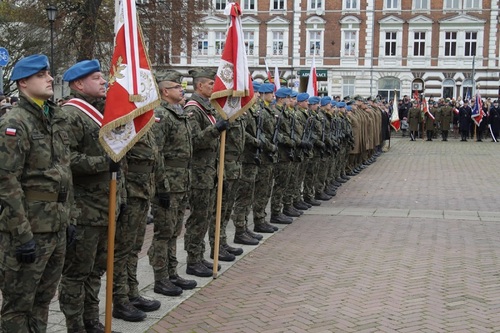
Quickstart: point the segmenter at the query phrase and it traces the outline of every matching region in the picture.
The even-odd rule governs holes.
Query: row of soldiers
[[[289,224],[306,210],[336,195],[336,188],[374,161],[380,153],[385,112],[376,106],[359,101],[352,105],[294,92],[286,87],[276,90],[273,84],[254,84],[258,99],[252,107],[232,123],[220,117],[210,103],[216,72],[211,69],[200,68],[189,71],[195,91],[185,105],[181,74],[173,70],[156,74],[162,104],[155,109],[155,124],[128,152],[119,163],[109,159],[98,139],[106,97],[105,81],[98,60],[84,60],[70,67],[62,77],[70,86],[72,98],[60,108],[50,101],[53,92],[48,60],[45,55],[32,55],[15,63],[11,78],[17,85],[20,95],[19,105],[0,119],[0,150],[3,156],[0,166],[0,245],[3,254],[0,264],[0,286],[3,298],[0,322],[3,332],[46,332],[49,304],[58,287],[60,307],[65,316],[68,332],[103,332],[104,328],[99,319],[99,292],[107,261],[110,176],[118,174],[113,295],[113,317],[129,321],[145,320],[146,312],[158,310],[161,302],[140,296],[137,275],[138,255],[143,245],[148,211],[151,205],[154,218],[154,237],[147,254],[154,273],[154,292],[174,297],[196,287],[196,281],[181,277],[177,270],[177,239],[181,233],[186,209],[190,212],[185,225],[184,247],[187,253],[186,274],[203,277],[212,276],[213,263],[204,258],[207,232],[212,258],[215,252],[215,203],[220,136],[226,130],[224,185],[219,260],[232,262],[244,249],[229,245],[225,230],[230,219],[235,226],[234,244],[257,245],[262,237],[261,233],[274,233],[278,228],[272,224]],[[267,221],[266,206],[271,201],[271,218]],[[253,210],[253,230],[250,230],[248,216]]]

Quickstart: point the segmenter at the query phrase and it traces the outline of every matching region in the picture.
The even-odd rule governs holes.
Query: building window
[[[309,54],[312,55],[320,55],[322,40],[322,32],[320,31],[309,31]]]
[[[353,10],[358,9],[358,0],[343,0],[344,10]]]
[[[343,97],[347,96],[351,96],[351,97],[355,95],[355,78],[353,77],[344,77],[342,83],[342,89]]]
[[[445,32],[445,56],[456,56],[457,36],[457,32]]]
[[[215,54],[217,55],[221,55],[224,48],[226,36],[225,37],[225,32],[220,31],[216,31],[215,34]]]
[[[385,42],[385,55],[388,56],[396,56],[397,35],[397,32],[386,32],[385,35],[386,35]]]
[[[450,99],[455,97],[454,94],[455,81],[452,79],[447,79],[443,81],[443,98],[450,98]]]
[[[255,35],[254,31],[244,31],[244,36],[245,50],[247,55],[254,55],[254,35]]]
[[[272,10],[285,10],[285,0],[272,0]]]
[[[198,40],[197,45],[198,55],[208,55],[208,34],[205,32],[201,32],[198,36]]]
[[[444,0],[444,7],[445,11],[447,8],[448,10],[453,9],[460,9],[460,4],[461,0]]]
[[[284,37],[284,32],[282,31],[275,31],[272,33],[273,39],[272,43],[273,47],[273,55],[283,55],[283,51],[284,41],[283,43]]]
[[[218,10],[224,10],[226,6],[226,0],[215,0],[215,9]]]
[[[414,35],[414,51],[413,49],[414,56],[425,56],[425,32],[415,32]]]
[[[354,56],[356,55],[357,33],[356,31],[344,31],[344,56]]]
[[[481,1],[479,0],[464,0],[464,9],[481,9]]]
[[[428,10],[429,8],[429,0],[414,0],[413,3],[413,8],[416,10]]]
[[[399,9],[399,0],[385,0],[385,9],[390,9],[394,10],[395,9]]]
[[[241,0],[241,2],[243,10],[251,10],[253,11],[257,9],[256,6],[256,0]]]
[[[397,96],[401,96],[399,92],[400,90],[400,83],[399,79],[395,78],[388,77],[384,78],[383,78],[378,81],[378,95],[380,96],[381,100],[386,99],[384,100],[388,101],[394,98],[395,91],[399,95]]]
[[[322,9],[323,7],[323,0],[309,0],[309,4],[308,9],[311,10]]]
[[[477,36],[477,32],[465,32],[465,50],[464,55],[467,56],[475,56],[476,54]]]

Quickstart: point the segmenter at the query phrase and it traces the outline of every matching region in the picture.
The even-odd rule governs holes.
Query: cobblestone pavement
[[[377,161],[342,186],[332,200],[312,209],[279,232],[269,236],[257,247],[245,246],[245,254],[234,263],[224,263],[219,278],[197,278],[201,286],[180,297],[161,297],[152,292],[152,271],[142,251],[140,263],[140,277],[144,294],[162,300],[162,309],[149,313],[146,321],[135,324],[113,319],[113,329],[125,332],[171,332],[190,333],[213,332],[314,332],[500,332],[500,210],[497,193],[500,182],[500,172],[496,171],[500,163],[499,144],[487,142],[460,142],[454,139],[448,142],[419,140],[415,142],[400,138],[392,140],[390,150],[379,157]],[[65,332],[58,304],[54,302],[50,317],[52,323],[51,332]],[[185,257],[181,257],[180,273],[185,276]],[[150,225],[144,250],[149,246],[151,231]],[[178,252],[184,256],[181,238]]]

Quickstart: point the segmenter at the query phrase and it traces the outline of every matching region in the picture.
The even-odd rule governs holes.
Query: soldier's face
[[[171,101],[174,103],[178,103],[182,100],[184,95],[184,91],[181,84],[171,81],[167,81],[163,90],[164,95]]]
[[[19,87],[28,97],[42,100],[46,100],[50,98],[53,94],[53,90],[52,85],[53,79],[50,74],[48,70],[43,70],[27,78],[19,80]]]
[[[208,98],[211,96],[213,89],[214,84],[214,80],[208,79],[204,80],[199,83],[199,91],[204,97]]]
[[[103,77],[101,72],[95,72],[80,79],[75,82],[76,86],[80,89],[80,91],[87,95],[91,97],[98,98],[102,98],[106,96],[106,92],[105,85],[106,82]]]
[[[264,93],[261,95],[263,100],[269,103],[271,103],[274,98],[274,93]]]

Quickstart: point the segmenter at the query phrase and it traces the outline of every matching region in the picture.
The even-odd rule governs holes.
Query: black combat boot
[[[180,276],[176,274],[172,275],[170,275],[169,278],[170,282],[184,290],[189,290],[193,289],[197,286],[197,282],[195,280],[191,280],[185,279]]]
[[[238,256],[242,254],[244,249],[230,246],[227,244],[223,244],[222,246],[224,247],[226,251],[236,256]]]
[[[271,218],[270,222],[272,223],[279,224],[290,224],[294,221],[293,220],[292,218],[287,216],[282,213],[277,213],[279,214],[272,215]]]
[[[313,198],[305,198],[304,201],[309,204],[313,206],[320,206],[321,204],[321,202]]]
[[[260,241],[250,236],[245,230],[240,230],[242,231],[237,231],[234,237],[234,242],[235,244],[252,245],[258,245]]]
[[[100,319],[95,319],[93,320],[88,320],[84,321],[84,324],[85,328],[84,333],[85,331],[88,333],[105,333],[105,328],[103,324],[98,320]],[[111,332],[114,333],[119,333],[121,332],[113,331]]]
[[[254,227],[254,232],[263,233],[274,233],[275,231],[274,227],[264,222],[264,223],[255,224]]]
[[[301,215],[301,214],[296,211],[292,209],[292,206],[285,206],[283,209],[283,214],[290,217],[297,217]],[[271,219],[272,221],[272,218]]]
[[[120,319],[131,322],[138,322],[143,320],[147,317],[146,313],[138,309],[129,302],[121,304],[114,304],[113,307],[112,316],[115,318]],[[86,332],[89,332],[88,328]]]
[[[160,294],[167,296],[178,296],[182,294],[183,290],[179,287],[174,284],[168,279],[165,278],[158,281],[155,281],[154,286],[154,292]],[[210,271],[210,275],[212,275],[211,273]]]
[[[245,226],[245,233],[251,237],[258,240],[259,241],[263,239],[263,236],[261,234],[255,233],[251,231],[247,228]]]
[[[210,262],[204,259],[202,259],[201,263],[206,267],[211,270],[213,270],[213,262]],[[219,271],[221,269],[221,265],[219,264],[217,265]]]
[[[219,247],[218,260],[221,261],[231,262],[235,260],[235,255],[234,255],[230,253],[222,246]],[[214,259],[214,251],[213,247],[210,254],[210,258],[213,259]]]
[[[304,211],[309,209],[309,206],[304,203],[305,202],[300,201],[298,202],[293,203],[293,207],[296,209]]]
[[[332,197],[323,192],[316,194],[315,197],[316,200],[329,201]]]
[[[201,277],[209,277],[213,275],[212,270],[208,268],[203,264],[200,262],[201,263],[187,264],[186,270],[186,274]]]
[[[161,305],[160,301],[156,300],[151,300],[140,296],[138,297],[129,299],[131,304],[138,309],[144,312],[148,312],[155,311],[159,309]]]

